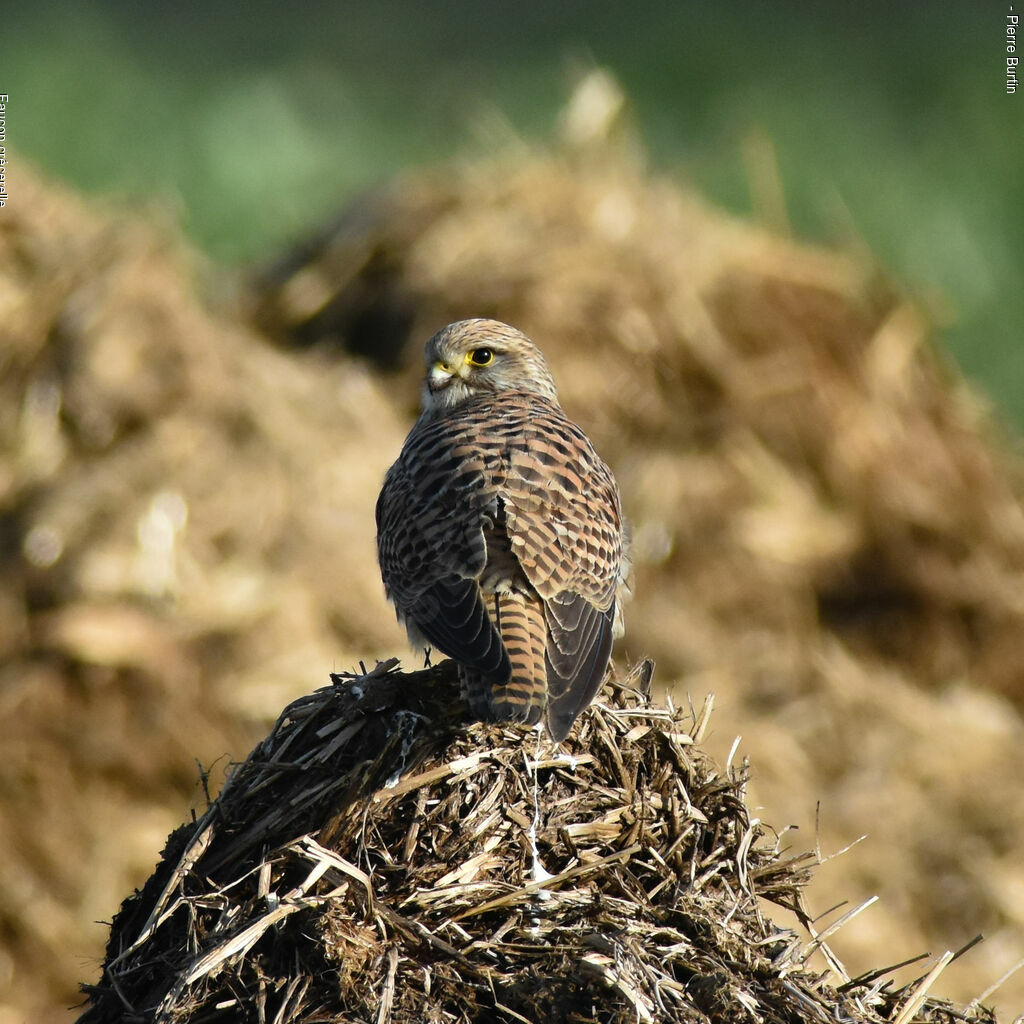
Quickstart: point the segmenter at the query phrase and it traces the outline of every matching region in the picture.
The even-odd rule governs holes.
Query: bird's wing
[[[545,615],[549,637],[546,653],[548,692],[548,725],[552,738],[558,743],[565,738],[578,714],[593,701],[604,678],[612,648],[615,605],[603,612],[580,595],[563,594],[545,603]]]
[[[507,528],[513,550],[527,578],[543,600],[548,638],[549,729],[556,741],[564,737],[576,716],[593,699],[600,685],[610,655],[623,557],[621,515],[617,486],[612,475],[581,430],[556,410],[534,417],[522,442],[511,447],[503,493]]]
[[[567,592],[580,596],[604,612],[613,606],[620,579],[623,551],[620,503],[615,479],[582,430],[554,408],[549,407],[532,418],[521,439],[509,444],[501,493],[512,550],[531,584],[545,601]]]
[[[507,679],[511,671],[508,656],[486,611],[477,581],[485,566],[487,554],[482,519],[488,504],[483,467],[479,456],[460,442],[451,425],[434,423],[412,432],[402,453],[388,473],[376,507],[379,564],[387,593],[401,618],[432,647],[494,679]]]

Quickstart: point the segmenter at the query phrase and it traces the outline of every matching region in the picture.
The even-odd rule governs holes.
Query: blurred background
[[[460,316],[497,315],[531,332],[550,358],[565,404],[616,470],[635,531],[636,592],[616,661],[657,658],[657,684],[680,700],[718,699],[707,749],[724,762],[738,733],[752,765],[751,812],[828,855],[870,832],[869,840],[820,867],[809,899],[817,910],[882,897],[833,940],[852,973],[965,944],[982,931],[987,941],[947,969],[935,991],[966,1003],[1024,958],[1024,661],[1024,485],[1018,432],[1024,424],[1022,95],[1005,95],[1005,13],[1001,3],[646,3],[640,11],[589,3],[145,4],[109,1],[5,8],[0,19],[0,92],[7,92],[8,204],[0,213],[0,716],[0,1021],[70,1021],[79,982],[97,979],[108,918],[149,875],[167,834],[205,801],[197,760],[214,790],[293,698],[326,682],[328,672],[407,651],[382,594],[374,558],[372,503],[416,411],[419,346],[434,329]],[[1024,1009],[1020,974],[991,997],[1007,1020]]]
[[[487,0],[342,2],[219,4],[91,2],[7,5],[0,47],[0,72],[11,98],[9,144],[61,178],[93,193],[163,200],[176,207],[186,231],[210,256],[227,263],[260,261],[334,211],[343,198],[404,168],[488,145],[503,119],[527,137],[549,133],[574,72],[594,64],[609,68],[623,85],[653,163],[693,182],[716,203],[807,238],[863,245],[924,303],[962,367],[981,383],[1018,425],[1024,424],[1024,347],[1019,342],[1024,312],[1024,141],[1020,96],[1005,96],[1005,13],[1004,0],[835,4],[739,2],[708,4],[653,1],[639,10],[578,0],[510,5]],[[762,181],[766,149],[774,161],[778,181]]]

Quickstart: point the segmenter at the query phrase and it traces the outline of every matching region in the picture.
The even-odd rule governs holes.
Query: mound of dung
[[[121,1021],[272,1020],[279,1022],[574,1021],[787,1022],[797,1020],[891,1021],[898,1012],[917,1021],[993,1021],[992,1015],[927,999],[920,983],[898,991],[878,979],[837,980],[808,966],[809,946],[762,914],[757,897],[802,911],[801,890],[809,875],[806,856],[787,857],[766,829],[747,815],[741,773],[722,774],[693,743],[706,721],[652,704],[637,689],[618,685],[608,706],[595,706],[562,749],[517,730],[467,726],[451,662],[412,675],[391,671],[387,664],[298,700],[286,709],[271,734],[233,771],[221,794],[200,821],[176,831],[146,889],[128,900],[113,925],[105,969],[80,1024]],[[635,674],[649,684],[649,663]]]

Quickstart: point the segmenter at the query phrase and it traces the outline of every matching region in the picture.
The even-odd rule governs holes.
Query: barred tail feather
[[[546,629],[542,604],[537,596],[518,593],[503,593],[488,597],[488,608],[493,624],[499,632],[511,667],[511,674],[506,680],[477,676],[476,681],[468,681],[467,692],[471,710],[477,717],[492,721],[512,721],[533,725],[540,721],[546,705],[547,695],[545,652]]]

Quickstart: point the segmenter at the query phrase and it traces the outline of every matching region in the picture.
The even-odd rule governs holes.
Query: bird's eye
[[[467,352],[466,361],[476,366],[485,366],[491,363],[494,357],[492,350],[485,348],[478,348]]]

